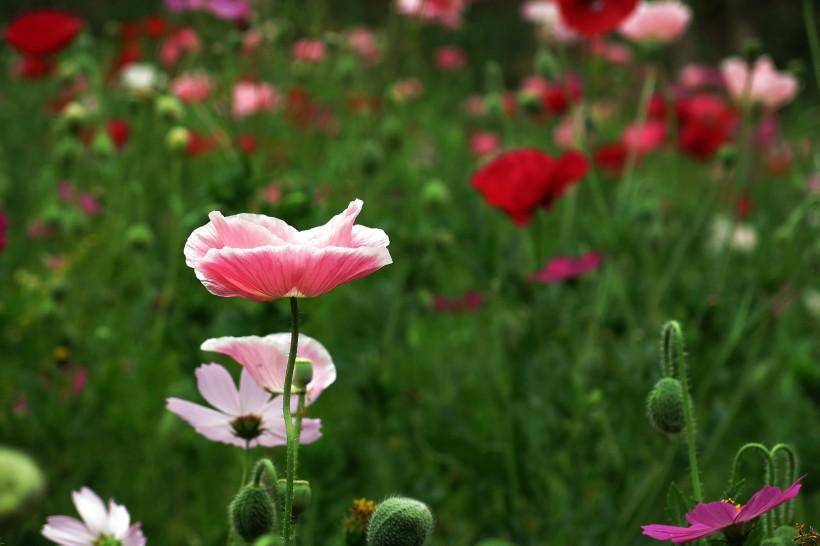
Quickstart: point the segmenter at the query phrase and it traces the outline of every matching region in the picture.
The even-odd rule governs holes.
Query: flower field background
[[[81,23],[75,31],[51,25],[46,37],[15,37],[10,23],[38,5],[12,2],[0,8],[6,40],[0,62],[0,443],[30,455],[45,475],[39,493],[19,504],[0,479],[0,544],[38,545],[47,515],[74,513],[71,492],[86,486],[125,505],[152,545],[208,545],[228,542],[226,507],[244,478],[245,449],[204,438],[165,406],[168,397],[202,402],[193,371],[203,363],[220,362],[238,381],[240,368],[231,358],[198,349],[205,339],[290,331],[288,302],[214,297],[186,264],[185,241],[215,211],[272,215],[301,230],[321,225],[357,198],[365,202],[357,221],[388,233],[391,266],[316,298],[299,298],[300,328],[332,354],[338,377],[307,412],[321,423],[321,438],[300,449],[299,472],[312,482],[312,506],[300,517],[297,545],[345,544],[345,520],[354,499],[403,494],[425,501],[436,516],[431,544],[606,545],[650,544],[640,526],[667,520],[671,482],[691,496],[686,437],[658,432],[647,418],[647,395],[661,377],[659,332],[670,318],[683,326],[704,496],[721,499],[738,449],[747,442],[793,445],[804,480],[793,521],[820,525],[820,284],[820,183],[818,55],[810,46],[820,8],[810,2],[694,2],[680,35],[646,41],[623,30],[593,37],[565,37],[543,2],[476,0],[434,17],[407,9],[408,2],[224,2],[248,12],[180,8],[183,3],[56,3]],[[765,485],[760,460],[742,461],[744,499]],[[72,35],[56,51],[30,53],[62,31]],[[285,447],[254,447],[251,458],[267,455],[284,464]]]

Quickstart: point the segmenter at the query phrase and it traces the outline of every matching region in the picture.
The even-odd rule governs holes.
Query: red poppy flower
[[[191,130],[187,146],[186,153],[191,157],[196,157],[210,152],[216,148],[219,144],[219,135],[215,133],[208,135],[201,135]]]
[[[489,204],[503,210],[516,224],[523,226],[529,223],[535,211],[540,207],[548,209],[563,193],[568,187],[582,178],[586,173],[588,166],[585,158],[579,152],[571,151],[559,158],[555,159],[536,149],[520,149],[501,154],[474,174],[471,183],[484,197]]]
[[[129,123],[121,119],[111,118],[107,124],[107,129],[108,135],[118,150],[123,148],[130,138],[130,133],[131,129]]]
[[[21,78],[26,79],[38,79],[51,74],[54,70],[54,63],[49,59],[37,56],[25,55],[19,59],[14,68],[15,74]]]
[[[242,134],[237,137],[237,144],[240,149],[247,154],[252,154],[256,151],[257,147],[257,143],[255,139],[252,135],[246,134]]]
[[[586,36],[595,36],[605,34],[613,30],[630,15],[637,5],[637,0],[558,0],[561,15],[567,26]]]
[[[164,36],[168,32],[169,28],[165,19],[159,15],[154,15],[146,17],[144,24],[145,33],[149,38],[158,39]]]
[[[83,20],[60,10],[44,9],[27,12],[16,19],[6,28],[5,35],[6,41],[19,52],[24,55],[40,57],[50,55],[59,52],[70,44],[83,27]]]
[[[699,159],[708,159],[730,140],[737,121],[738,115],[723,99],[714,95],[704,93],[677,100],[676,111],[680,128],[679,139],[679,146],[682,150]]]
[[[593,155],[594,162],[599,168],[614,176],[620,175],[627,159],[628,151],[625,143],[618,141],[603,145],[596,149]]]

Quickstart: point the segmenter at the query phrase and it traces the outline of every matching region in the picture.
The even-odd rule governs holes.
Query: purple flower
[[[784,491],[776,487],[767,485],[752,496],[744,506],[728,500],[699,504],[685,516],[690,527],[681,527],[655,524],[642,526],[643,534],[660,541],[670,541],[679,544],[692,541],[722,532],[730,536],[747,534],[748,530],[744,525],[797,496],[801,488],[802,477]]]
[[[597,252],[589,252],[576,258],[570,257],[558,257],[550,260],[544,268],[529,277],[533,281],[543,283],[552,283],[574,279],[592,270],[599,268],[603,261],[603,256]]]

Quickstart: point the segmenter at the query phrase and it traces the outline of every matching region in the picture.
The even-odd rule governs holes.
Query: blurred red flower
[[[131,130],[130,125],[127,121],[120,119],[112,118],[107,123],[107,132],[109,137],[115,145],[118,150],[123,148],[129,139]]]
[[[623,141],[615,141],[599,147],[594,151],[593,157],[595,165],[610,174],[616,176],[620,174],[625,164],[628,152],[627,147]]]
[[[637,5],[637,0],[558,0],[561,15],[567,26],[586,36],[595,36],[605,34],[613,30],[630,15]]]
[[[14,65],[14,71],[15,75],[23,79],[38,79],[50,75],[54,70],[54,64],[50,59],[42,57],[30,55],[25,55]]]
[[[5,34],[6,41],[19,52],[24,55],[40,57],[57,53],[69,45],[84,26],[83,20],[64,11],[52,9],[43,9],[28,12],[15,19],[6,29]]]
[[[693,96],[679,99],[676,105],[676,112],[680,129],[678,145],[683,151],[699,159],[708,159],[730,140],[733,131],[737,122],[737,112],[730,107],[721,97],[707,93],[701,93]]]
[[[588,166],[585,157],[577,151],[571,151],[556,159],[536,149],[520,149],[501,154],[474,174],[471,183],[484,197],[489,204],[503,210],[516,224],[523,226],[528,225],[536,209],[543,207],[547,209],[561,196],[568,187],[579,180],[586,174]]]

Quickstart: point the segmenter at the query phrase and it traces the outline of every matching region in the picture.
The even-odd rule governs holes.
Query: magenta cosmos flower
[[[243,370],[238,391],[229,372],[219,364],[202,364],[195,372],[200,393],[216,410],[177,398],[167,398],[167,409],[192,425],[197,432],[210,440],[242,447],[255,447],[259,445],[270,447],[287,444],[281,397],[271,398],[270,394],[258,386],[247,369]],[[300,443],[307,444],[314,442],[320,438],[321,421],[317,419],[303,419]]]
[[[698,504],[693,510],[686,514],[686,519],[690,523],[690,527],[681,527],[655,524],[642,526],[643,534],[660,541],[670,541],[677,544],[689,542],[722,532],[729,537],[744,536],[750,529],[745,525],[797,496],[801,488],[801,478],[784,491],[769,484],[753,495],[744,506],[728,500]]]
[[[257,301],[270,301],[283,297],[314,297],[329,291],[340,285],[366,276],[393,262],[388,250],[389,239],[384,231],[353,224],[364,203],[355,199],[347,208],[324,225],[301,232],[279,219],[256,214],[241,214],[225,217],[219,212],[211,212],[209,223],[195,230],[187,240],[184,251],[187,265],[195,270],[197,277],[212,294],[225,297],[242,297]]]
[[[280,394],[284,392],[285,378],[291,338],[291,333],[279,333],[262,337],[256,336],[211,338],[201,345],[202,350],[221,353],[230,356],[244,367],[260,387],[271,393]],[[306,403],[310,405],[336,378],[336,369],[330,355],[323,345],[313,338],[303,334],[298,337],[297,357],[308,359],[312,362],[313,378],[306,388]]]
[[[554,258],[541,270],[531,275],[530,279],[533,281],[547,284],[574,279],[588,272],[599,268],[603,262],[603,256],[597,252],[589,252],[576,258],[572,257],[560,257]]]
[[[82,520],[67,516],[49,516],[41,532],[44,537],[56,544],[66,546],[93,546],[103,544],[119,544],[123,546],[143,546],[147,543],[139,523],[131,525],[130,516],[126,508],[110,499],[107,507],[100,497],[89,488],[84,487],[80,490],[72,493],[73,502]]]

